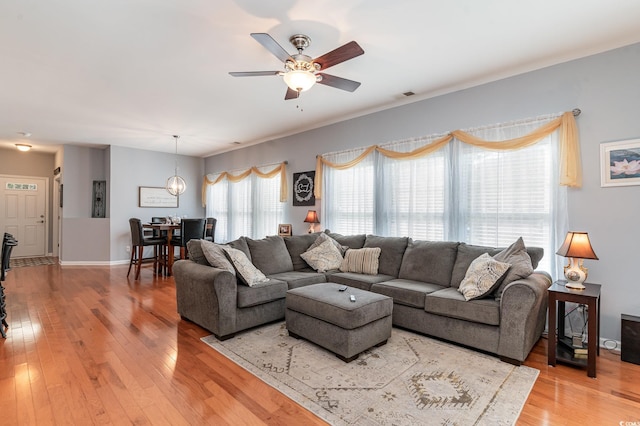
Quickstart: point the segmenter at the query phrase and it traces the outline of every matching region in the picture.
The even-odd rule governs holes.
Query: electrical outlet
[[[126,252],[129,253],[131,252],[131,248],[128,244],[126,247]]]

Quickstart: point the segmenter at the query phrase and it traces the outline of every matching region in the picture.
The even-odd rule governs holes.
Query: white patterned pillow
[[[323,273],[329,270],[337,269],[342,265],[343,258],[338,248],[330,240],[326,240],[316,247],[308,250],[300,255],[310,266],[318,272]]]
[[[511,265],[507,263],[500,262],[492,258],[488,253],[484,253],[473,261],[470,265],[463,280],[457,290],[464,296],[466,301],[470,300],[480,298],[494,290],[500,284],[500,280],[507,271]]]
[[[372,248],[350,249],[346,251],[344,259],[339,269],[343,272],[351,272],[362,273],[372,275],[378,274],[379,258],[382,249],[380,247]]]
[[[236,272],[234,267],[225,254],[224,248],[220,245],[203,239],[204,240],[199,240],[203,254],[209,264],[213,267],[227,271],[235,275]]]
[[[326,241],[331,241],[333,244],[340,252],[341,257],[343,257],[346,251],[350,247],[344,246],[339,243],[334,239],[328,235],[324,233],[320,233],[316,239],[307,250],[308,251],[313,249],[317,247],[321,244]]]
[[[257,284],[266,282],[270,280],[257,268],[256,268],[242,251],[229,247],[224,247],[224,249],[237,272],[237,274],[240,278],[242,282],[251,287]]]

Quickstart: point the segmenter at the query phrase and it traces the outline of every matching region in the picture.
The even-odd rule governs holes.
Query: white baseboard
[[[60,261],[60,266],[108,266],[125,265],[129,264],[130,260],[120,260],[118,261]]]

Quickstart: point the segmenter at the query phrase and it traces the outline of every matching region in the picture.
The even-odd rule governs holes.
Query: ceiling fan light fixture
[[[32,147],[31,145],[27,144],[15,144],[16,148],[20,151],[24,152],[29,151]]]
[[[292,70],[285,73],[283,77],[285,82],[289,88],[295,91],[302,92],[310,89],[317,81],[316,75],[311,72],[302,70]]]

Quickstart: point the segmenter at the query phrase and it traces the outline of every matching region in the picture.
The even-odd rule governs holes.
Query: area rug
[[[511,425],[515,423],[539,373],[536,369],[523,366],[518,367],[505,363],[494,357],[395,328],[387,344],[367,351],[350,363],[343,362],[332,353],[305,340],[290,337],[283,322],[268,325],[242,333],[221,343],[213,335],[202,338],[205,343],[323,419],[333,425]]]
[[[53,265],[57,263],[57,258],[53,257],[32,257],[28,258],[10,258],[10,267],[12,268],[33,266],[48,265]]]

